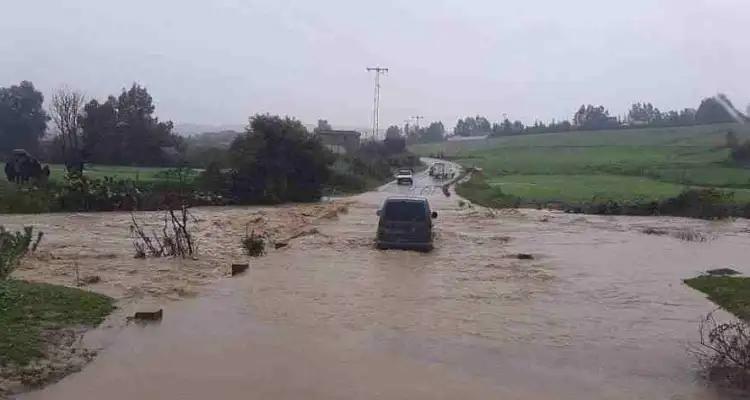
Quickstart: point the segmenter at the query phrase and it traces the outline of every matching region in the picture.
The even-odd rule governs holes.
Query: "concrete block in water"
[[[232,264],[231,267],[231,275],[234,276],[241,273],[245,272],[249,268],[249,264]]]

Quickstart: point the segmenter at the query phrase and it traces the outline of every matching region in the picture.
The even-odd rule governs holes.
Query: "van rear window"
[[[386,202],[384,209],[384,216],[387,220],[396,221],[425,221],[427,214],[424,203],[412,201],[405,201],[401,202]]]

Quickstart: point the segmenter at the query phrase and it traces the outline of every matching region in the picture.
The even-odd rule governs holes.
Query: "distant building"
[[[348,154],[352,153],[358,149],[360,144],[360,139],[361,133],[356,131],[346,130],[317,130],[316,134],[324,145],[326,147],[333,152],[337,154]]]

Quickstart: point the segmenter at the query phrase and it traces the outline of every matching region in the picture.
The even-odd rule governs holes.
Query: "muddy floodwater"
[[[447,198],[423,176],[414,188],[387,186],[378,191],[335,202],[347,205],[331,216],[324,206],[285,206],[283,213],[261,208],[209,208],[195,210],[200,221],[202,250],[199,260],[173,261],[133,260],[126,227],[127,215],[111,214],[33,216],[29,222],[44,224],[52,251],[19,272],[23,278],[69,281],[66,271],[75,253],[83,266],[106,277],[98,290],[118,296],[128,306],[148,299],[165,307],[161,324],[144,325],[108,323],[108,327],[90,333],[86,340],[102,348],[97,358],[80,372],[40,391],[25,394],[22,399],[457,399],[730,399],[734,396],[711,389],[700,377],[689,349],[696,341],[699,318],[715,308],[703,295],[683,285],[681,280],[711,268],[728,267],[750,274],[746,260],[750,250],[750,225],[746,220],[713,222],[673,218],[599,217],[530,210],[493,212],[477,207],[460,207],[455,197]],[[432,253],[374,250],[375,210],[385,197],[397,192],[427,195],[438,214],[436,248]],[[252,261],[248,273],[226,280],[227,263],[245,260],[239,248],[239,236],[258,215],[266,216],[265,227],[281,235],[296,236],[287,246]],[[700,232],[706,241],[686,241],[675,237],[683,231]],[[644,235],[645,227],[661,230],[663,235]],[[275,228],[289,222],[283,218],[297,218],[293,227]],[[14,217],[3,217],[10,225],[24,222]],[[531,254],[534,259],[518,259],[519,252]]]

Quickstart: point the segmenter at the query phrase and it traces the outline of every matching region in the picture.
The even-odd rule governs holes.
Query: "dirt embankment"
[[[262,259],[252,259],[243,253],[240,241],[246,233],[252,231],[266,237],[268,251],[285,251],[295,246],[295,241],[309,235],[321,235],[317,227],[323,221],[331,220],[348,211],[349,201],[340,201],[323,204],[293,205],[274,207],[225,207],[218,213],[216,208],[193,209],[194,222],[190,227],[197,240],[198,254],[193,258],[136,258],[130,234],[131,213],[51,214],[8,216],[2,224],[11,229],[31,225],[45,234],[39,250],[25,259],[12,276],[17,279],[83,288],[110,296],[117,300],[118,308],[102,326],[111,330],[125,325],[128,316],[145,304],[150,306],[197,295],[205,285],[230,275],[230,264],[239,262],[262,263]],[[58,380],[68,374],[78,371],[95,356],[96,350],[82,340],[87,329],[83,327],[50,330],[43,336],[45,357],[22,367],[16,366],[0,367],[0,398]],[[141,212],[134,215],[148,231],[161,231],[164,216],[157,212]],[[274,250],[274,243],[286,243],[284,247]]]

